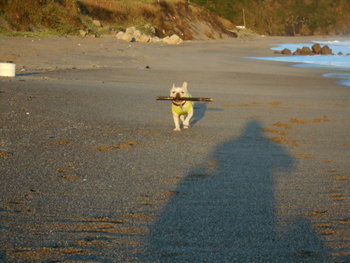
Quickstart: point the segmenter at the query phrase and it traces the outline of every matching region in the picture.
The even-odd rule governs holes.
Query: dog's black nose
[[[180,93],[176,93],[175,99],[178,100],[182,99],[181,98],[181,97]]]

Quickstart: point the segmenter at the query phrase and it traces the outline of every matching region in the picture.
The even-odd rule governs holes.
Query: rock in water
[[[312,48],[313,53],[318,54],[322,53],[321,52],[321,48],[320,44],[317,43],[313,45]]]
[[[286,55],[292,55],[292,53],[290,49],[285,48],[285,50],[284,48],[281,52],[281,54]]]
[[[305,46],[301,49],[301,50],[300,54],[303,55],[311,55],[312,53],[310,48]]]
[[[322,55],[333,55],[332,50],[328,45],[326,45],[322,47],[321,52]]]

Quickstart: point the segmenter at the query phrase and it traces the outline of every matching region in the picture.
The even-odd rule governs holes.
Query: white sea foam
[[[342,70],[350,70],[350,56],[344,55],[341,56],[337,55],[315,55],[311,56],[293,55],[295,56],[272,57],[254,57],[254,59],[267,60],[285,62],[299,63],[303,63],[307,65],[297,65],[295,66],[302,67],[311,67],[326,68]]]
[[[306,46],[311,48],[313,44],[318,43],[322,46],[327,45],[331,48],[334,54],[342,53],[344,55],[323,55],[301,56],[297,55],[289,56],[267,57],[250,57],[254,59],[277,61],[283,62],[298,63],[293,66],[300,67],[325,68],[346,71],[350,71],[350,40],[335,40],[333,41],[312,41],[312,43],[285,44],[282,44],[272,48],[272,50],[276,50],[280,51],[287,48],[293,51],[297,49]],[[342,77],[326,74],[323,76],[328,77],[332,77],[341,78],[344,80],[337,82],[342,85],[350,86],[350,78],[349,73],[342,75]]]

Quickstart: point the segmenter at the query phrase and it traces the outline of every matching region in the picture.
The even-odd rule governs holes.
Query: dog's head
[[[182,97],[188,97],[188,95],[187,82],[183,82],[182,87],[176,87],[174,83],[173,86],[170,91],[170,97],[176,98],[175,99],[180,101]]]

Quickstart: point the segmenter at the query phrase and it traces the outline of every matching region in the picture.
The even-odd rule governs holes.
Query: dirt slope
[[[148,24],[154,29],[153,35],[160,37],[170,36],[175,33],[185,40],[195,40],[216,39],[230,37],[237,37],[235,33],[229,32],[235,27],[232,23],[212,13],[207,9],[183,0],[176,1],[144,2],[136,1],[86,0],[64,0],[56,1],[24,0],[13,0],[0,3],[0,34],[15,34],[19,32],[30,32],[34,34],[46,34],[75,35],[79,34],[79,30],[84,30],[91,35],[113,34],[128,27],[133,26],[141,28]],[[97,20],[101,23],[93,23]]]
[[[134,3],[134,6],[130,6],[131,10],[122,6],[122,4],[117,2],[103,1],[99,2],[88,0],[80,0],[79,4],[81,8],[89,16],[99,20],[104,24],[112,26],[117,23],[123,28],[123,20],[125,25],[137,26],[141,27],[148,23],[152,25],[155,29],[155,35],[159,37],[169,36],[173,34],[177,34],[185,40],[195,40],[216,39],[228,37],[236,37],[236,34],[229,31],[229,29],[233,29],[234,25],[229,21],[224,19],[204,8],[199,6],[190,4],[184,1],[179,1],[172,3],[161,0],[160,4],[154,3]],[[132,8],[138,8],[138,11]]]

